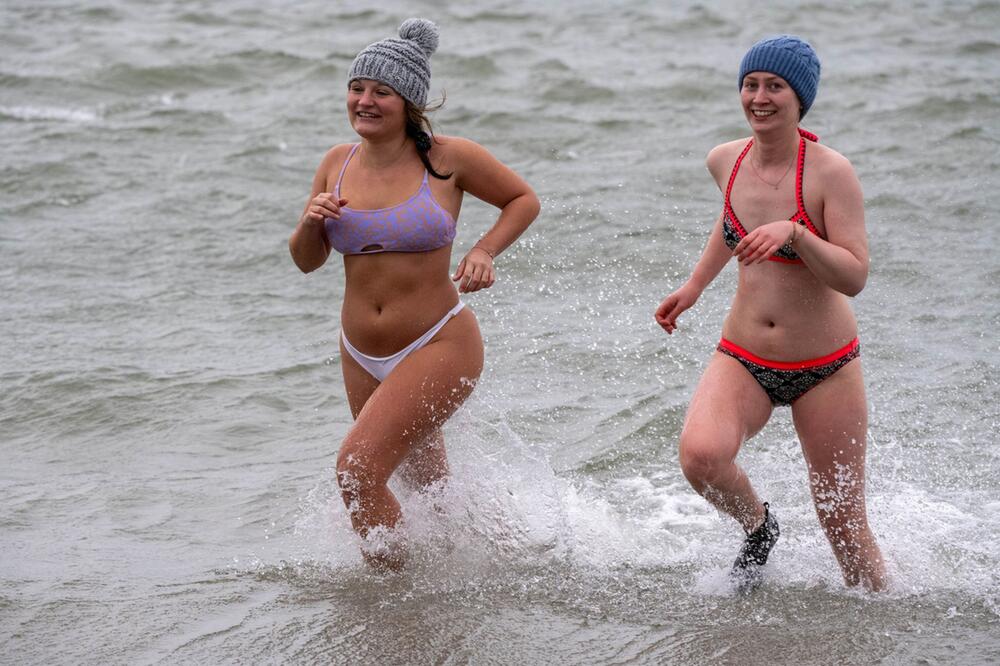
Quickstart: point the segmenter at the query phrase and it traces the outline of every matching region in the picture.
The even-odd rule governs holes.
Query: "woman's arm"
[[[325,230],[324,221],[326,217],[340,218],[340,206],[346,205],[346,200],[335,200],[332,194],[327,191],[327,177],[331,163],[335,158],[339,145],[328,151],[315,174],[309,199],[289,240],[289,249],[294,262],[302,272],[307,273],[314,271],[323,265],[329,256],[331,249]]]
[[[850,163],[840,155],[834,154],[823,175],[824,191],[824,207],[823,218],[827,239],[823,239],[811,233],[797,233],[792,245],[808,268],[824,283],[833,289],[849,296],[854,296],[861,292],[866,283],[869,269],[869,253],[864,217],[863,196],[860,183]]]
[[[831,151],[829,159],[823,164],[819,180],[823,185],[823,220],[827,238],[823,239],[789,220],[779,220],[758,227],[745,236],[733,251],[742,265],[764,262],[788,241],[813,274],[829,287],[848,296],[855,296],[864,288],[867,279],[869,264],[868,248],[864,220],[863,199],[860,184],[849,162],[841,156]]]
[[[705,289],[717,276],[732,257],[732,253],[722,239],[722,226],[723,214],[719,214],[706,245],[687,282],[663,300],[653,315],[658,323],[669,335],[677,328],[676,322],[679,315],[694,305]]]
[[[694,305],[705,289],[717,276],[733,255],[722,238],[723,211],[716,220],[701,256],[692,271],[686,283],[665,298],[654,313],[654,317],[658,324],[670,335],[677,327],[676,322],[680,314]],[[735,154],[747,140],[738,140],[716,146],[706,156],[706,166],[721,192],[725,193],[726,176],[735,158]]]
[[[456,185],[462,190],[500,209],[497,221],[466,255],[461,261],[452,279],[459,282],[460,292],[471,292],[491,286],[496,279],[492,260],[509,246],[522,234],[538,215],[540,208],[540,203],[533,189],[517,174],[498,160],[483,147],[469,140],[454,138],[449,140],[449,160],[456,178]]]

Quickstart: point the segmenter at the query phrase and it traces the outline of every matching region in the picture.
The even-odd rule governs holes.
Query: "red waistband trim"
[[[832,353],[819,358],[801,361],[787,362],[764,359],[729,341],[724,338],[720,340],[719,347],[747,360],[765,367],[781,370],[799,370],[811,368],[828,364],[854,351],[860,345],[857,337],[840,349]]]

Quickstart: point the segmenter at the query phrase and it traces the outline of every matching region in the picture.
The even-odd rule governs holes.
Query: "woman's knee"
[[[686,429],[680,437],[679,460],[683,472],[689,481],[710,484],[726,472],[734,459],[724,451],[726,447],[720,446],[716,438],[692,432]]]
[[[367,452],[365,447],[349,434],[343,443],[339,452],[336,465],[337,480],[342,492],[350,494],[363,494],[370,489],[384,485],[388,482],[388,476],[381,469],[374,457]]]

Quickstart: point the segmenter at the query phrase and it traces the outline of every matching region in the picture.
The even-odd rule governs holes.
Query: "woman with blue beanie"
[[[333,250],[343,254],[346,283],[342,309],[341,364],[349,405],[355,420],[340,448],[336,475],[354,529],[362,539],[363,558],[377,570],[398,569],[405,563],[405,544],[399,529],[402,509],[387,483],[396,470],[411,487],[426,488],[441,484],[449,473],[441,426],[470,394],[483,368],[483,345],[475,316],[458,297],[494,285],[494,259],[520,236],[540,211],[538,198],[527,183],[475,142],[456,137],[432,136],[425,112],[430,79],[430,57],[438,46],[438,28],[430,21],[413,18],[401,24],[398,37],[375,42],[358,53],[347,76],[347,115],[360,142],[332,146],[317,169],[308,201],[288,244],[295,264],[306,274],[323,266]],[[498,220],[461,260],[454,275],[448,276],[456,225],[465,192],[500,209]]]
[[[849,161],[798,126],[816,97],[821,65],[811,45],[796,36],[782,35],[756,42],[742,58],[738,78],[741,105],[753,136],[718,145],[707,156],[707,166],[724,196],[723,209],[713,228],[704,251],[685,284],[663,300],[654,316],[669,335],[677,329],[678,316],[695,304],[706,287],[734,256],[739,263],[738,286],[716,351],[708,363],[689,406],[681,436],[679,455],[683,472],[693,487],[717,508],[735,518],[747,533],[730,574],[741,592],[755,588],[762,580],[762,569],[780,534],[775,510],[760,499],[735,459],[742,445],[765,426],[775,406],[789,405],[806,463],[815,509],[848,585],[880,591],[887,583],[881,552],[868,523],[864,492],[867,410],[856,323],[849,300],[866,286],[869,262],[861,186]]]

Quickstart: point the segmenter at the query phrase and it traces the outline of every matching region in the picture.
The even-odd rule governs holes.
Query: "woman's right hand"
[[[694,305],[701,293],[686,283],[686,284],[666,297],[656,310],[654,316],[657,322],[669,335],[677,328],[676,321],[680,314]]]
[[[327,218],[340,219],[340,209],[349,202],[345,199],[335,199],[333,194],[328,192],[324,192],[319,194],[310,201],[302,217],[302,221],[321,222]]]

